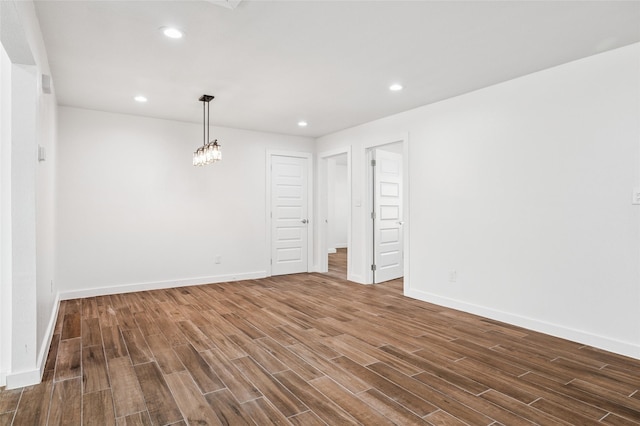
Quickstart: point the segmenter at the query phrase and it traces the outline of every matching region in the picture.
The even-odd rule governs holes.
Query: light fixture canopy
[[[400,91],[404,88],[403,87],[402,85],[398,83],[395,83],[389,86],[389,90],[394,91]]]
[[[209,112],[210,106],[210,101],[214,99],[215,96],[203,94],[199,99],[203,104],[203,145],[196,150],[193,155],[193,166],[201,166],[220,161],[222,158],[221,146],[216,139],[210,142],[209,128],[210,130],[210,116]]]

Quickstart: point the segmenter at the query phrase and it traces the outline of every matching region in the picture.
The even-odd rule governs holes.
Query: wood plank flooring
[[[344,280],[348,279],[347,278],[347,248],[338,248],[335,253],[330,253],[328,256],[328,271],[325,275]]]
[[[187,425],[351,425],[533,425],[636,425],[640,424],[640,361],[404,297],[401,280],[374,286],[361,286],[327,275],[303,274],[256,280],[97,297],[62,302],[42,384],[16,390],[0,390],[0,425]]]

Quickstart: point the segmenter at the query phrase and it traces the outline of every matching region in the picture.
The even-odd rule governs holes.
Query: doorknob
[[[302,219],[302,223],[305,224],[309,223],[308,222],[308,220],[306,219]]]
[[[403,225],[404,223],[404,221],[398,221],[397,224],[399,225]]]

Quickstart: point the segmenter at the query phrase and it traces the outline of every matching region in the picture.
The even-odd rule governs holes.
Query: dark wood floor
[[[640,424],[640,361],[404,297],[400,280],[374,286],[357,285],[325,275],[308,274],[247,281],[63,301],[42,384],[19,390],[0,390],[0,425],[81,424],[110,425],[187,424],[264,425],[426,424],[443,425],[608,424],[623,425]]]

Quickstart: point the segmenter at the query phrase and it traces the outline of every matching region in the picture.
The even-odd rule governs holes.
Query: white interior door
[[[402,226],[403,222],[402,183],[402,155],[380,149],[373,149],[374,163],[374,217],[374,284],[402,277],[403,273],[403,231]]]
[[[273,155],[271,161],[271,253],[272,275],[278,275],[308,272],[308,229],[309,225],[308,216],[308,158]]]

